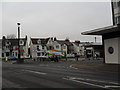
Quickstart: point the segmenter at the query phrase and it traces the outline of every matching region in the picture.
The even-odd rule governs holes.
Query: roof
[[[32,43],[35,44],[39,44],[38,41],[39,40],[40,40],[42,45],[46,45],[49,39],[50,38],[31,38]]]
[[[84,32],[80,33],[83,35],[102,35],[108,33],[117,32],[115,31],[120,31],[120,26],[116,25],[114,26],[110,26],[96,29]]]
[[[77,46],[79,46],[80,43],[75,42],[71,42],[73,43]]]
[[[56,40],[58,43],[62,45],[65,44],[68,46],[73,45],[71,42],[63,40]]]
[[[12,46],[18,46],[18,39],[2,39],[2,45],[5,46],[5,44],[7,41],[11,43]],[[25,38],[20,38],[20,41],[21,39],[24,43],[23,46],[25,46],[27,41],[27,39]]]
[[[90,43],[85,43],[84,46],[102,46],[102,43],[100,42],[95,42],[97,43],[93,42],[88,42]]]

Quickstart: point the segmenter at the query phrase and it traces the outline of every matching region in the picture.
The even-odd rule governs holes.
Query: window
[[[57,45],[56,47],[58,50],[59,46],[59,45]]]
[[[119,0],[118,5],[120,8],[120,2]]]
[[[37,46],[37,51],[40,51],[39,46]]]
[[[120,15],[118,18],[118,24],[120,24]]]
[[[6,46],[6,49],[9,49],[9,46]]]
[[[14,52],[13,51],[12,56],[14,56]]]
[[[44,54],[44,52],[42,52],[42,57]]]
[[[9,52],[6,52],[6,56],[9,56]]]
[[[4,57],[4,53],[2,53],[2,57]]]
[[[41,40],[40,39],[36,42],[39,44],[41,44]]]
[[[44,49],[44,46],[42,46],[42,49]]]
[[[20,45],[23,45],[24,44],[23,40],[20,40]]]
[[[37,53],[37,56],[40,56],[40,53]]]
[[[6,45],[10,45],[10,42],[8,41],[7,40]]]
[[[53,46],[49,46],[49,49],[54,49],[54,47]]]
[[[63,48],[64,49],[66,49],[66,45],[64,43]]]
[[[15,55],[18,56],[17,52],[16,51]]]
[[[21,54],[22,57],[24,55],[22,51]]]

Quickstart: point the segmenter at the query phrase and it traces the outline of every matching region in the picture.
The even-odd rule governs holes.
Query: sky
[[[20,22],[21,24],[20,28],[21,32],[21,37],[24,37],[26,34],[28,37],[38,37],[42,38],[53,37],[57,37],[57,39],[63,39],[68,38],[71,40],[89,41],[93,42],[95,36],[81,35],[81,32],[83,32],[95,29],[112,25],[112,20],[111,7],[110,2],[2,2],[2,10],[0,6],[0,9],[2,12],[2,16],[0,14],[0,17],[2,17],[2,21],[2,30],[1,29],[2,35],[4,35],[15,34],[17,37],[17,22]],[[101,36],[96,36],[98,42],[101,42]],[[0,5],[1,7],[1,3]]]

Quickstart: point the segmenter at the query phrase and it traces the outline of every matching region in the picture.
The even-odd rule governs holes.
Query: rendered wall
[[[112,64],[120,64],[120,60],[119,62],[120,58],[120,36],[119,38],[115,38],[107,39],[104,40],[105,52],[105,63]],[[110,47],[114,48],[112,49],[114,50],[110,50]],[[112,53],[112,51],[113,51],[113,52]],[[110,54],[110,52],[111,52],[111,53]]]

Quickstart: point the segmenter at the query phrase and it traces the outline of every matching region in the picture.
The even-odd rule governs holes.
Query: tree
[[[8,36],[7,34],[7,39],[15,39],[16,37],[16,35],[14,34],[9,34]]]

